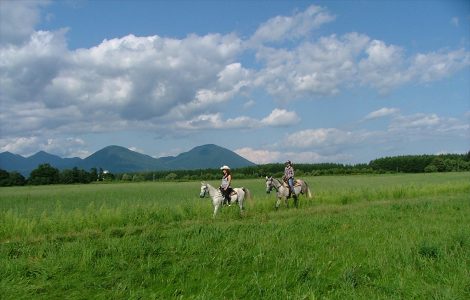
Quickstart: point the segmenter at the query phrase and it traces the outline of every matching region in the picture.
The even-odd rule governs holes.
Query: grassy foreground
[[[322,177],[305,177],[315,195],[314,199],[301,198],[299,209],[282,207],[274,211],[275,195],[265,195],[264,180],[236,180],[234,185],[248,187],[255,196],[241,216],[237,207],[225,207],[214,221],[210,200],[199,198],[199,182],[112,184],[0,188],[0,299],[9,299],[250,299],[388,299],[407,298],[430,299],[470,299],[470,173],[437,174]]]

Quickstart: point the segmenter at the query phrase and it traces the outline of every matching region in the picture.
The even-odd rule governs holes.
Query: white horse
[[[220,189],[216,188],[205,182],[201,182],[200,197],[203,198],[208,193],[212,199],[212,203],[214,207],[213,217],[215,218],[216,214],[223,205],[225,199],[220,190]],[[246,188],[243,187],[239,188],[233,188],[233,192],[231,193],[228,205],[230,205],[237,202],[240,208],[240,212],[242,212],[244,208],[244,198],[251,199],[251,192]]]
[[[285,199],[286,206],[288,206],[288,199],[292,196],[294,199],[294,203],[295,207],[298,207],[298,198],[299,194],[307,194],[308,198],[312,198],[312,194],[308,185],[304,180],[299,179],[295,180],[294,186],[294,190],[295,194],[291,195],[290,187],[286,184],[284,184],[278,179],[272,177],[266,177],[266,193],[270,193],[273,188],[276,189],[277,193],[276,209],[279,208],[282,197]]]

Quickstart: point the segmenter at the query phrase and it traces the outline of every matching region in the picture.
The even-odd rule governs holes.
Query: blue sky
[[[212,143],[230,149],[256,163],[282,162],[288,159],[294,162],[366,163],[378,157],[412,154],[463,153],[470,151],[470,2],[466,1],[119,1],[7,1],[0,1],[0,150],[28,156],[42,150],[64,157],[85,157],[108,145],[119,145],[156,157],[179,154],[202,144]]]

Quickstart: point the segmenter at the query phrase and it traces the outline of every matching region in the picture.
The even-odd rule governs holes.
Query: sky
[[[52,1],[0,0],[0,150],[28,156],[42,150],[63,157],[86,157],[109,145],[118,145],[154,157],[173,156],[204,144],[215,144],[233,151],[257,164],[291,161],[295,163],[366,163],[379,157],[420,154],[465,153],[470,150],[470,2],[454,0],[362,1],[205,0],[193,1],[108,0],[98,1],[76,0]]]

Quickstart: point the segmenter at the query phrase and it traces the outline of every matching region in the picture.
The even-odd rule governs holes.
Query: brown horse
[[[308,198],[312,198],[312,194],[308,185],[306,181],[299,179],[297,179],[294,185],[294,189],[295,193],[292,195],[289,186],[285,184],[280,180],[275,178],[266,176],[266,193],[270,193],[273,188],[277,191],[276,209],[279,208],[282,197],[285,199],[286,206],[288,206],[288,200],[291,196],[294,198],[294,203],[295,207],[298,207],[298,196],[301,194],[307,194]]]

